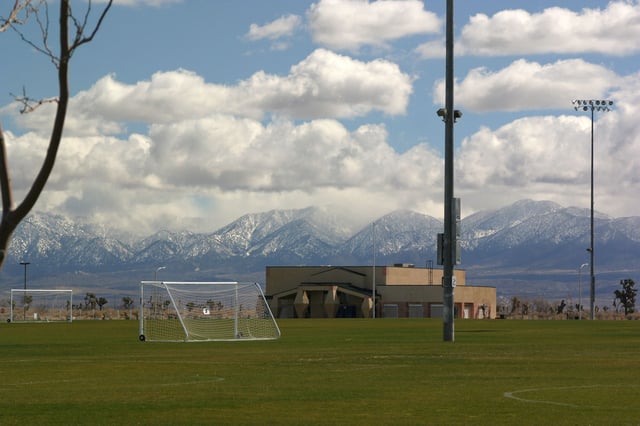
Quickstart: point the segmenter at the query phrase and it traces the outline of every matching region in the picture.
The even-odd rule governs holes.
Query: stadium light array
[[[601,111],[606,112],[611,110],[613,106],[613,101],[609,100],[572,100],[572,102],[576,111],[585,111],[585,112],[590,110],[595,111]]]
[[[601,112],[607,112],[612,110],[614,102],[610,100],[579,99],[571,101],[576,111],[591,111],[591,169],[590,178],[591,182],[590,203],[590,247],[586,249],[589,253],[590,259],[589,263],[590,269],[590,319],[595,320],[595,281],[594,250],[594,115],[596,111]]]

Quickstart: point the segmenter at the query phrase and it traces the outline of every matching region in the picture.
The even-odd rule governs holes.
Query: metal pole
[[[583,263],[579,268],[579,275],[578,290],[579,296],[578,294],[579,299],[578,308],[578,313],[579,321],[581,318],[582,303],[581,288],[581,272],[583,267],[588,266],[588,263]]]
[[[582,267],[580,267],[578,273],[579,271],[578,278],[578,308],[577,306],[578,314],[578,320],[581,320],[581,273]]]
[[[372,247],[373,245],[372,254],[373,258],[372,275],[372,285],[373,303],[373,307],[372,318],[376,319],[376,278],[375,274],[376,266],[376,256],[375,233],[375,221],[372,224]]]
[[[27,266],[31,263],[29,262],[23,261],[19,264],[24,266],[24,289],[25,291],[23,295],[23,320],[27,321],[26,320],[26,304],[27,296],[26,292],[27,288]]]
[[[610,111],[614,103],[610,100],[573,100],[574,108],[577,111],[591,111],[591,155],[590,178],[590,245],[587,250],[590,255],[590,317],[591,321],[595,319],[595,276],[594,253],[594,114],[596,110],[604,112]]]
[[[25,261],[19,263],[24,266],[24,290],[28,289],[27,288],[27,266],[31,263],[29,262],[23,262]]]
[[[454,331],[454,297],[453,274],[454,260],[456,245],[454,226],[455,226],[454,215],[454,171],[453,167],[454,143],[454,134],[453,129],[455,112],[454,111],[454,57],[453,53],[454,47],[454,0],[447,0],[446,17],[446,86],[444,119],[445,123],[445,152],[444,211],[443,278],[443,340],[453,342],[455,338]]]
[[[239,339],[240,337],[238,326],[239,307],[238,292],[238,284],[236,281],[235,286],[235,295],[234,304],[235,308],[234,317],[234,338]]]
[[[595,285],[594,262],[594,108],[592,104],[591,111],[591,159],[590,182],[591,180],[590,189],[590,248],[589,250],[590,256],[590,319],[595,320]]]

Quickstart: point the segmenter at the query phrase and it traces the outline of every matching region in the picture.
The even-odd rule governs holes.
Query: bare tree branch
[[[0,188],[2,195],[2,203],[3,213],[2,222],[4,222],[5,214],[8,214],[13,206],[13,201],[8,168],[5,166],[8,164],[6,152],[6,145],[1,124],[0,122]]]
[[[34,7],[32,6],[27,7],[27,13],[34,16],[40,31],[41,43],[39,44],[30,39],[14,25],[10,26],[20,37],[23,41],[39,52],[50,58],[51,62],[58,68],[59,58],[49,46],[49,12],[48,3],[43,0]],[[44,6],[44,13],[39,13],[40,6]]]
[[[0,187],[2,199],[2,217],[0,223],[0,268],[6,257],[6,253],[11,235],[18,223],[12,213],[13,201],[7,155],[6,144],[2,127],[0,122]],[[17,18],[22,11],[31,6],[31,0],[20,1],[16,0],[12,8],[8,18],[0,18],[0,32],[4,32],[7,28],[12,27],[16,24],[22,24],[26,21]]]
[[[0,32],[6,31],[11,25],[16,24],[21,24],[24,22],[18,18],[18,16],[22,10],[29,6],[32,0],[26,0],[22,2],[19,0],[15,0],[14,6],[12,8],[8,18],[0,17]]]
[[[109,0],[99,17],[96,24],[93,29],[90,35],[86,36],[84,35],[84,31],[86,27],[89,15],[91,8],[91,0],[88,3],[87,11],[83,23],[80,27],[76,25],[76,29],[82,31],[76,31],[76,35],[71,49],[72,53],[77,48],[84,44],[88,43],[92,41],[99,30],[107,13],[112,5],[113,0]]]
[[[30,113],[34,111],[41,106],[45,104],[53,103],[58,102],[58,98],[56,97],[41,99],[34,99],[29,97],[26,93],[26,90],[23,86],[23,92],[21,96],[17,96],[12,93],[9,94],[14,98],[14,100],[22,105],[20,112],[21,114]]]
[[[23,104],[23,109],[32,110],[45,103],[56,102],[57,106],[54,122],[46,155],[42,165],[33,183],[22,202],[14,210],[4,135],[0,126],[0,188],[2,192],[2,219],[0,223],[0,269],[4,262],[12,233],[18,225],[33,208],[44,188],[53,169],[63,133],[69,98],[68,67],[73,52],[80,46],[91,41],[95,36],[114,0],[109,0],[99,17],[95,26],[89,35],[85,35],[91,4],[90,0],[87,12],[81,22],[74,17],[71,11],[70,0],[60,0],[59,30],[59,51],[57,56],[48,46],[49,24],[47,4],[45,0],[41,0],[37,7],[44,3],[46,15],[44,22],[41,17],[38,9],[32,9],[38,23],[43,41],[40,47],[29,41],[21,33],[21,38],[30,45],[49,57],[57,68],[59,92],[57,98],[44,99],[35,103],[24,94],[20,100]],[[73,23],[75,31],[73,42],[69,43],[69,22]],[[26,4],[22,8],[33,6],[25,0]],[[18,0],[15,5],[21,6]],[[13,23],[17,22],[14,17]],[[14,27],[11,22],[9,26]]]
[[[40,0],[37,4],[33,5],[31,0],[24,0],[28,2],[23,7],[29,15],[34,15],[40,30],[41,42],[37,43],[30,39],[14,25],[10,25],[19,35],[23,41],[39,52],[49,57],[53,64],[58,68],[63,55],[60,53],[56,54],[49,45],[49,16],[48,3],[44,0]],[[82,20],[73,15],[70,4],[68,18],[73,24],[74,31],[72,41],[69,45],[68,60],[72,57],[76,49],[82,45],[91,42],[99,30],[103,21],[111,7],[113,0],[108,2],[98,18],[96,23],[91,33],[87,35],[86,31],[92,9],[92,1],[88,0],[87,8]],[[38,13],[40,6],[44,6],[45,13]]]

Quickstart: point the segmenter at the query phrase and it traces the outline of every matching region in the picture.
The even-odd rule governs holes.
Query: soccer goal
[[[73,291],[69,289],[11,289],[10,304],[10,315],[9,322],[44,322],[63,321],[72,322],[73,318],[72,308],[73,302]]]
[[[262,291],[258,283],[224,282],[178,282],[142,281],[140,285],[140,318],[139,341],[188,341],[270,340],[280,338],[280,331]]]

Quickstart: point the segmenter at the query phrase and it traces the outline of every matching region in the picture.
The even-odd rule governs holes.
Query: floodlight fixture
[[[592,110],[606,112],[611,111],[614,104],[614,102],[610,100],[594,100],[573,100],[572,102],[576,111],[587,111]]]
[[[446,122],[448,115],[447,109],[445,108],[441,108],[437,110],[436,114],[440,117],[441,117],[443,122]],[[462,112],[459,110],[454,110],[453,113],[454,122],[457,122],[458,119],[462,117]]]
[[[157,267],[154,273],[154,281],[157,281],[157,275],[160,270],[162,270],[166,269],[166,266],[161,266]]]

